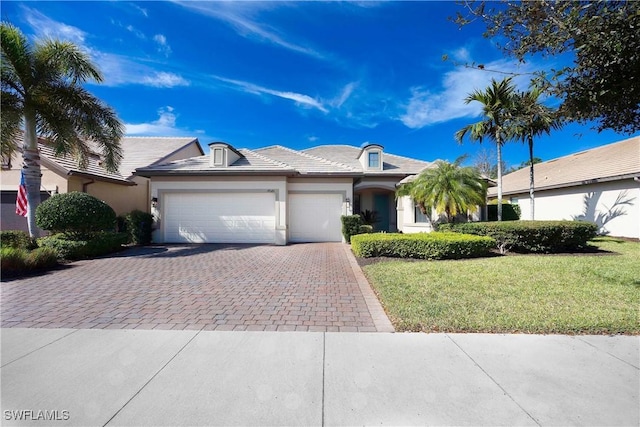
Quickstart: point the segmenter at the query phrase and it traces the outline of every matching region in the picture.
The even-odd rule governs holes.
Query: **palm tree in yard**
[[[433,208],[439,215],[444,213],[449,223],[455,216],[461,213],[465,213],[474,208],[485,203],[486,197],[486,182],[473,167],[460,167],[466,156],[461,156],[452,163],[439,160],[435,162],[435,167],[424,170],[416,179],[401,186],[397,191],[397,197],[410,196],[419,207],[423,213],[428,213]]]
[[[495,141],[497,154],[497,163],[498,221],[502,221],[502,145],[511,138],[509,131],[509,121],[512,115],[515,89],[510,78],[506,78],[499,82],[492,79],[490,86],[483,91],[479,90],[474,91],[465,99],[465,103],[476,101],[481,103],[484,119],[479,122],[468,125],[455,133],[455,139],[461,144],[464,138],[468,134],[471,140],[481,142],[485,137]]]
[[[534,139],[544,134],[550,134],[551,130],[557,130],[563,125],[556,111],[540,103],[539,99],[542,93],[540,88],[533,86],[529,91],[517,93],[514,98],[515,104],[512,131],[514,137],[528,143],[529,155],[530,189],[529,187],[530,199],[530,219],[533,220],[535,215],[534,198],[534,155],[533,151]]]
[[[78,159],[80,167],[86,167],[88,155],[91,149],[88,140],[101,150],[103,166],[109,171],[117,171],[122,155],[119,141],[123,135],[123,127],[113,109],[87,91],[82,85],[88,81],[102,82],[102,75],[86,53],[72,43],[54,40],[39,41],[31,44],[18,28],[3,21],[0,26],[1,44],[1,108],[2,112],[1,145],[3,155],[11,155],[17,148],[15,140],[24,131],[22,156],[24,160],[22,167],[27,192],[29,233],[36,237],[35,209],[40,202],[41,170],[36,135],[41,135],[51,143],[57,155],[72,155]]]

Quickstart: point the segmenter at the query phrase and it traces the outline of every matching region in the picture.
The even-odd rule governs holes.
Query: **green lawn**
[[[640,243],[600,238],[593,243],[601,249],[615,254],[549,255],[512,255],[489,258],[452,261],[429,261],[411,262],[399,260],[367,265],[363,269],[397,331],[462,332],[597,334],[640,334]]]

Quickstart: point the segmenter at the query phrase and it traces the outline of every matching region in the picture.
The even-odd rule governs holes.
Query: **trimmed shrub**
[[[39,205],[36,210],[36,223],[40,228],[56,233],[65,233],[78,238],[85,238],[101,231],[114,230],[116,223],[116,216],[114,210],[104,202],[88,194],[79,192],[72,192],[55,195]]]
[[[30,235],[26,232],[18,230],[9,230],[0,232],[0,244],[2,248],[9,247],[13,248],[28,249],[33,249],[37,248],[37,243],[35,239],[30,237]]]
[[[58,234],[41,238],[38,241],[41,247],[52,249],[56,254],[58,259],[71,260],[85,259],[104,255],[122,250],[122,245],[127,243],[128,235],[125,233],[103,232],[96,234],[89,239],[75,240],[64,234]]]
[[[363,224],[362,219],[360,215],[345,215],[341,216],[342,228],[342,234],[348,244],[351,240],[351,236],[356,235],[360,233],[360,228]]]
[[[19,272],[25,270],[26,264],[25,260],[28,252],[24,249],[12,247],[5,247],[3,246],[0,250],[0,267],[3,273],[12,273]]]
[[[364,224],[359,227],[359,233],[357,234],[364,234],[373,233],[374,229],[375,228],[371,225],[367,224]]]
[[[455,232],[485,236],[489,236],[495,239],[501,252],[510,251],[528,253],[551,253],[568,252],[585,249],[588,245],[588,241],[596,237],[597,227],[594,223],[582,221],[511,221],[509,222],[477,222],[442,225],[441,229],[448,229]]]
[[[521,216],[521,209],[519,205],[515,204],[503,203],[502,206],[502,221],[512,221],[519,220]],[[488,221],[497,221],[497,203],[493,204],[488,204],[487,207]]]
[[[27,269],[46,269],[51,268],[57,265],[58,261],[56,252],[50,248],[38,248],[31,251],[27,254],[25,261]]]
[[[432,232],[428,233],[405,234],[393,233],[363,234],[352,237],[352,249],[356,256],[363,257],[375,257],[379,256],[438,260],[443,259],[456,259],[478,257],[488,255],[496,244],[495,240],[489,237],[468,235],[457,233]]]
[[[2,272],[12,274],[25,272],[31,270],[49,269],[57,265],[57,257],[55,252],[49,248],[38,248],[31,251],[19,248],[3,247],[0,254]]]
[[[129,242],[138,245],[146,245],[151,243],[153,227],[153,215],[139,210],[134,210],[125,216],[126,232],[129,237]]]

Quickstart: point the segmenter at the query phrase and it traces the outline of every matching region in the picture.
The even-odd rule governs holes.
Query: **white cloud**
[[[340,108],[349,98],[358,84],[358,82],[351,82],[344,86],[340,94],[329,103],[336,108]]]
[[[125,27],[127,31],[131,32],[133,34],[137,37],[143,40],[146,40],[147,37],[146,36],[143,32],[137,29],[131,25],[129,25]]]
[[[140,12],[143,16],[148,17],[148,13],[147,9],[145,9],[135,4],[130,4],[131,6]]]
[[[508,62],[504,60],[499,60],[484,65],[484,71],[476,68],[459,67],[445,74],[443,78],[441,88],[435,89],[423,86],[411,88],[411,96],[403,114],[399,118],[408,128],[419,128],[459,118],[470,117],[478,117],[481,113],[481,106],[475,102],[467,104],[463,100],[474,90],[486,88],[490,83],[491,79],[500,80],[509,73],[520,73],[521,75],[515,77],[514,82],[520,91],[527,87],[532,76],[528,74],[534,70],[534,66],[530,63],[522,65]],[[499,73],[488,71],[497,69]],[[459,53],[464,56],[463,52]]]
[[[159,71],[150,66],[125,56],[100,52],[94,52],[94,59],[103,73],[105,78],[102,84],[110,87],[129,85],[141,85],[162,88],[168,88],[180,86],[189,86],[190,82],[179,74],[163,71]]]
[[[320,59],[324,59],[325,55],[315,50],[297,43],[288,40],[276,30],[254,20],[250,15],[257,10],[264,7],[270,7],[269,3],[265,2],[233,2],[229,1],[209,2],[175,1],[175,3],[204,15],[210,16],[223,21],[232,26],[240,36],[247,38],[257,38],[261,40],[284,48],[293,51]]]
[[[167,40],[165,36],[161,34],[157,34],[153,36],[153,40],[157,43],[157,49],[158,51],[166,56],[169,56],[172,52],[172,48],[168,45]]]
[[[39,38],[57,39],[70,41],[84,48],[84,44],[86,36],[85,32],[76,27],[65,24],[51,19],[37,10],[22,6],[26,20]]]
[[[37,37],[44,38],[52,38],[71,41],[87,52],[103,74],[104,78],[103,86],[118,86],[132,84],[165,88],[190,85],[190,82],[180,75],[170,72],[158,70],[154,67],[145,64],[134,58],[96,50],[85,44],[87,33],[78,28],[56,21],[33,9],[22,6],[25,18]],[[159,34],[154,37],[154,41],[167,52],[171,51],[164,36]],[[146,39],[145,35],[130,24],[126,29],[141,39]],[[119,22],[111,21],[114,25],[123,26]]]
[[[181,134],[185,134],[185,131],[176,127],[176,115],[173,108],[169,106],[158,109],[158,119],[152,122],[135,124],[125,123],[126,131],[126,135],[138,135],[157,136],[161,135],[166,136],[175,136]]]
[[[311,142],[315,142],[319,140],[320,138],[316,136],[312,136],[314,135],[307,137],[307,140]]]
[[[155,72],[151,75],[144,76],[141,80],[141,83],[148,86],[164,88],[169,88],[177,86],[188,86],[189,82],[185,79],[177,74],[166,72]]]
[[[267,88],[247,82],[225,78],[218,76],[213,76],[214,78],[223,82],[232,84],[236,88],[238,88],[247,93],[258,95],[266,94],[294,101],[298,105],[304,108],[314,108],[328,114],[328,109],[318,100],[310,96],[293,92],[283,91],[279,91]]]

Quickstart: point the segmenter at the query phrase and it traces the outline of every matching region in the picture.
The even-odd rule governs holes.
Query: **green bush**
[[[49,248],[39,248],[29,251],[25,249],[8,247],[2,247],[0,255],[2,272],[11,274],[20,273],[32,270],[38,270],[51,268],[57,265],[57,257],[55,252]]]
[[[403,234],[393,233],[362,234],[352,237],[351,245],[356,256],[363,257],[376,257],[380,256],[391,257],[428,259],[456,259],[476,257],[487,255],[495,247],[496,243],[494,239],[488,237],[467,235],[458,233],[433,232],[429,233]]]
[[[374,229],[375,228],[371,225],[367,224],[364,224],[359,227],[359,233],[357,234],[364,234],[373,233]]]
[[[104,202],[88,194],[79,192],[72,192],[55,195],[39,205],[36,210],[36,223],[40,228],[56,233],[65,233],[76,238],[86,238],[101,231],[114,230],[116,223],[116,215],[112,208]]]
[[[38,248],[33,250],[28,253],[25,261],[27,269],[47,269],[55,266],[58,262],[57,255],[55,251],[50,248]]]
[[[151,244],[153,227],[153,215],[139,210],[134,210],[125,216],[126,231],[129,236],[129,242],[134,244],[143,245]]]
[[[515,204],[503,203],[502,206],[502,221],[515,221],[520,219],[521,215],[521,209],[519,205]],[[496,203],[487,205],[488,221],[497,221],[497,201]]]
[[[72,260],[91,258],[116,252],[122,249],[122,245],[127,243],[128,237],[126,233],[103,232],[93,235],[90,239],[75,240],[64,234],[58,234],[41,238],[38,241],[41,247],[53,249],[59,259]]]
[[[440,229],[446,229],[461,233],[489,236],[495,239],[501,252],[508,251],[530,253],[550,253],[569,252],[583,249],[588,246],[588,241],[596,237],[597,227],[594,223],[582,221],[512,221],[508,222],[477,222],[443,225]]]
[[[30,237],[30,235],[26,232],[18,230],[8,230],[0,232],[0,244],[2,248],[9,247],[13,248],[28,249],[33,249],[37,248],[37,243],[35,239]]]
[[[25,261],[28,251],[24,249],[11,247],[5,247],[3,246],[0,250],[0,267],[3,274],[24,271],[26,267],[26,263]]]
[[[356,235],[360,233],[360,228],[363,224],[362,219],[360,215],[345,215],[341,216],[342,228],[342,233],[344,238],[347,243],[349,243],[351,239],[351,236]]]

